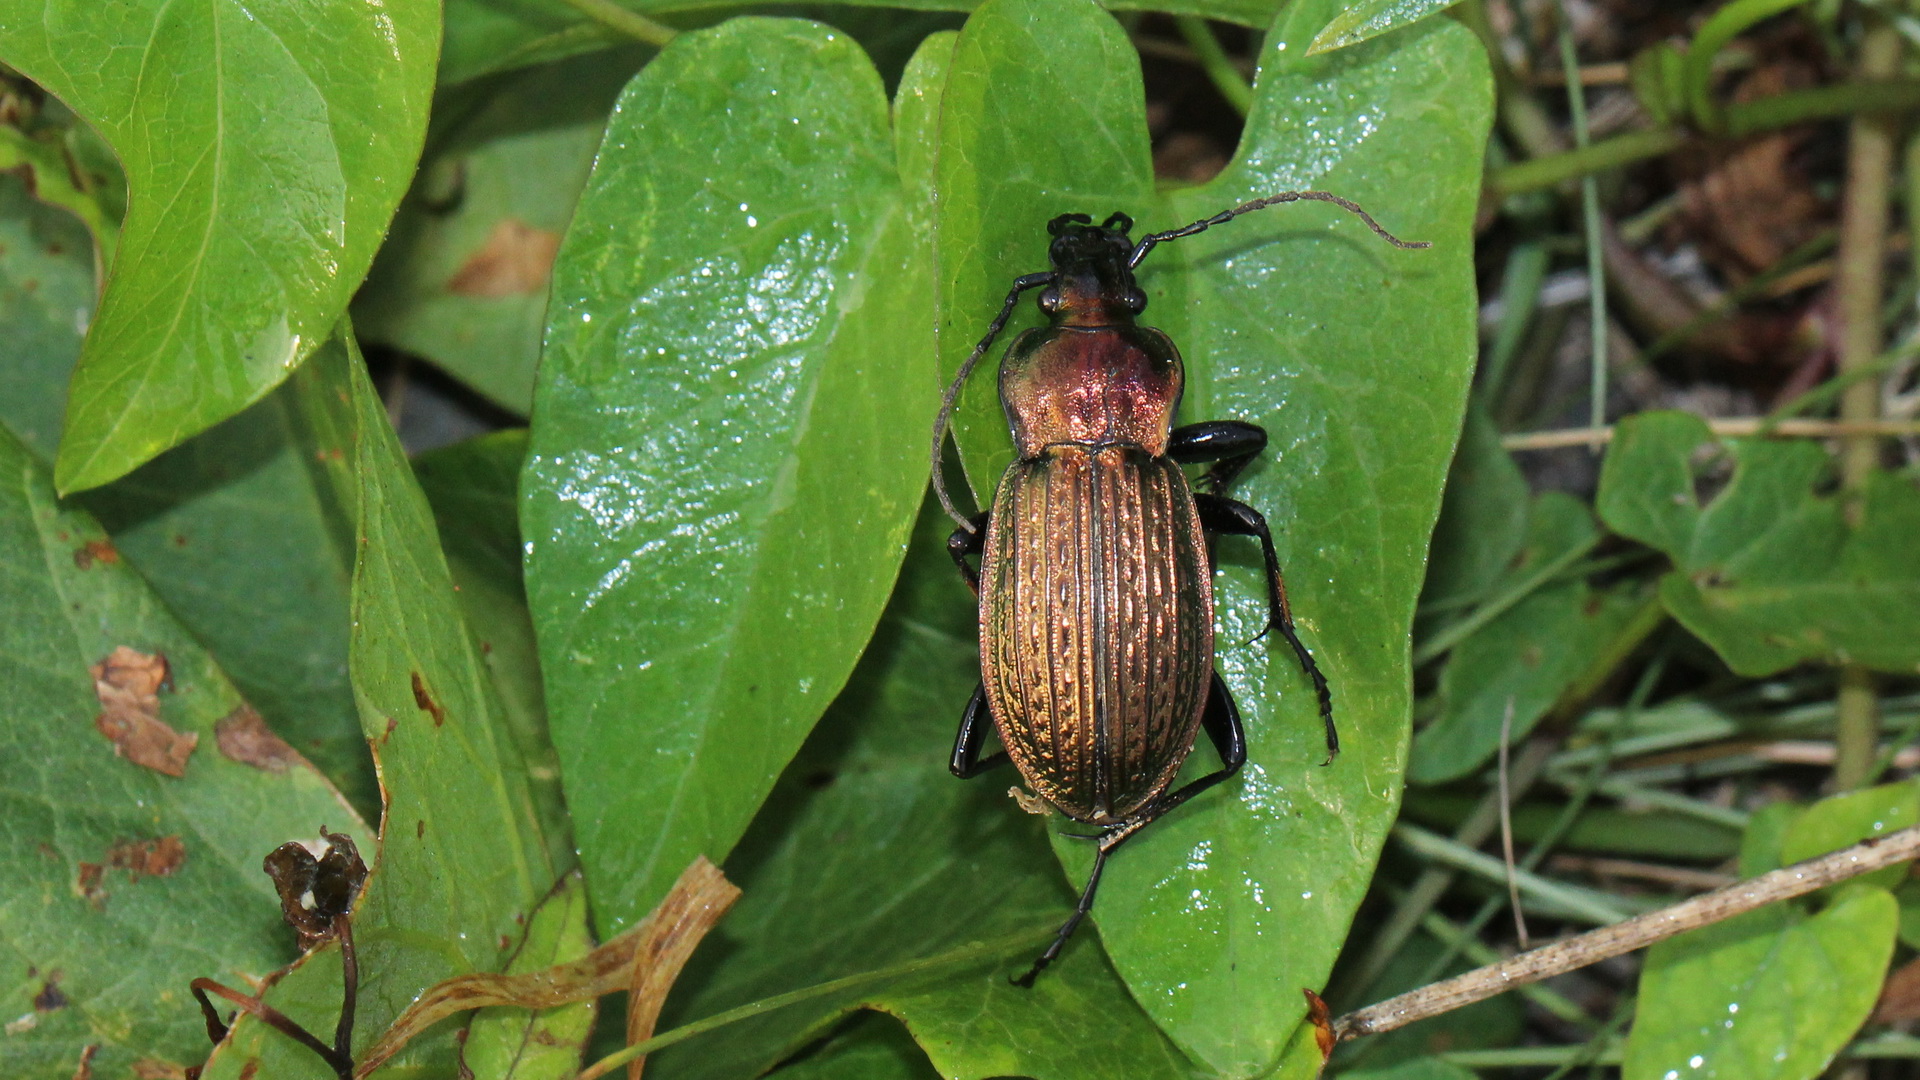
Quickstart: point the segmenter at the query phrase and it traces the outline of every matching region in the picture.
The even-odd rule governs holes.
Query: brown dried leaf
[[[1323,1067],[1330,1057],[1337,1040],[1332,1026],[1330,1010],[1326,1002],[1310,989],[1303,988],[1302,992],[1308,1003],[1307,1022],[1313,1026],[1316,1045],[1321,1054]]]
[[[198,733],[180,734],[159,719],[158,691],[169,682],[169,669],[164,655],[142,653],[126,646],[121,646],[89,669],[95,681],[96,694],[104,710],[96,719],[96,728],[113,743],[115,753],[136,764],[178,778],[184,776],[188,759],[197,745]]]
[[[498,222],[485,241],[448,281],[447,290],[455,294],[486,299],[532,294],[545,290],[561,238],[558,233],[537,228],[510,216]]]
[[[231,760],[269,772],[280,773],[295,765],[309,766],[305,758],[270,730],[258,712],[248,704],[243,703],[216,723],[216,746],[221,754]]]
[[[448,979],[423,992],[368,1051],[353,1073],[357,1080],[369,1076],[423,1030],[459,1012],[493,1006],[547,1009],[637,987],[659,995],[650,1006],[652,1015],[692,950],[738,897],[739,892],[711,862],[700,856],[684,871],[669,894],[647,918],[580,959],[540,971],[515,975],[471,974]],[[651,977],[636,971],[636,964],[658,973]]]
[[[1897,968],[1888,976],[1869,1022],[1888,1024],[1904,1023],[1920,1019],[1920,957]]]
[[[1734,285],[1777,265],[1782,257],[1826,227],[1833,213],[1827,203],[1815,194],[1801,160],[1809,132],[1799,128],[1747,140],[1703,143],[1697,178],[1682,185],[1685,212],[1711,261]],[[1750,101],[1813,85],[1818,76],[1801,65],[1783,62],[1760,67],[1745,77],[1732,96],[1735,101]]]

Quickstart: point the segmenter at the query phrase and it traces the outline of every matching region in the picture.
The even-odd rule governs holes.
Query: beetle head
[[[1097,226],[1087,214],[1064,214],[1049,222],[1048,229],[1053,238],[1048,254],[1056,280],[1039,295],[1038,305],[1058,322],[1098,324],[1129,321],[1145,309],[1146,297],[1137,285],[1128,263],[1134,246],[1128,234],[1134,222],[1124,213],[1116,213]]]

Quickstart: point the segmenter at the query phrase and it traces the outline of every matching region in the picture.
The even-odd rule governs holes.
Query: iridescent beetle
[[[1185,376],[1179,353],[1165,333],[1135,322],[1147,303],[1133,273],[1153,247],[1279,203],[1307,200],[1335,203],[1399,248],[1429,247],[1396,239],[1356,204],[1324,191],[1297,191],[1259,199],[1177,229],[1131,241],[1132,220],[1117,212],[1097,227],[1086,214],[1064,214],[1049,222],[1051,270],[1017,277],[998,315],[945,392],[932,436],[934,490],[958,526],[947,546],[979,601],[982,682],[965,707],[951,760],[952,772],[966,779],[1010,758],[1031,790],[1070,818],[1099,827],[1094,865],[1075,909],[1018,984],[1027,985],[1054,960],[1093,904],[1106,859],[1122,842],[1181,803],[1234,775],[1246,760],[1246,737],[1237,707],[1214,666],[1211,538],[1221,534],[1255,537],[1261,543],[1269,589],[1269,624],[1288,641],[1317,692],[1330,763],[1339,750],[1328,683],[1294,629],[1272,537],[1260,512],[1221,493],[1267,444],[1263,428],[1239,421],[1211,421],[1172,427]],[[956,509],[943,481],[942,448],[959,390],[1007,322],[1022,293],[1035,288],[1049,325],[1020,334],[1002,360],[998,387],[1018,457],[1001,478],[989,511],[969,520]],[[1168,790],[1203,729],[1221,757],[1222,768],[1174,790]],[[983,758],[989,715],[1005,751]],[[1181,466],[1210,462],[1192,490]]]

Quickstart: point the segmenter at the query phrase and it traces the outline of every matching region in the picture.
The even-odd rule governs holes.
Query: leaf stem
[[[588,18],[628,37],[656,47],[663,47],[679,34],[672,28],[622,6],[614,0],[561,0],[566,4]]]

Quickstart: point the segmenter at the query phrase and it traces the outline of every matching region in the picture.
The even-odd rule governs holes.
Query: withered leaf
[[[103,710],[95,720],[97,729],[112,742],[115,752],[133,763],[178,778],[185,776],[186,763],[197,745],[198,733],[180,734],[159,719],[158,691],[169,682],[169,669],[164,655],[143,653],[126,646],[120,646],[89,670],[95,682],[96,694]]]
[[[323,824],[320,834],[329,846],[317,859],[306,846],[296,841],[283,844],[267,855],[262,868],[275,883],[285,920],[299,932],[302,948],[309,948],[332,935],[334,918],[350,913],[368,872],[350,836],[329,831]]]
[[[1888,976],[1871,1017],[1873,1023],[1892,1024],[1910,1022],[1920,1018],[1920,958],[1897,967]]]
[[[243,703],[217,722],[215,727],[216,745],[220,753],[228,759],[269,772],[280,773],[295,765],[308,765],[304,757],[268,728],[260,714],[248,704]]]
[[[1337,1040],[1332,1026],[1330,1009],[1326,1002],[1310,989],[1302,988],[1302,992],[1308,1003],[1307,1021],[1312,1025],[1317,1048],[1321,1054],[1323,1066],[1330,1057]]]
[[[558,233],[534,227],[523,221],[510,217],[498,222],[485,241],[447,282],[448,291],[459,295],[490,299],[537,293],[545,289],[561,239]]]
[[[492,1006],[546,1009],[637,987],[659,996],[643,1009],[653,1015],[691,951],[738,897],[739,892],[709,860],[699,857],[683,872],[665,899],[645,919],[578,960],[543,970],[513,975],[472,973],[443,981],[422,993],[367,1052],[354,1071],[355,1080],[362,1080],[400,1051],[413,1037],[442,1020],[460,1012]],[[636,964],[655,970],[654,975],[641,975]]]

